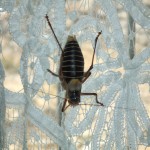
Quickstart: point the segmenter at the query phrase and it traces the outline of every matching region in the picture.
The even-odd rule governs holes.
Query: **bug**
[[[80,97],[84,95],[91,95],[95,96],[96,103],[100,104],[100,106],[104,106],[104,104],[98,101],[97,94],[95,93],[85,93],[81,92],[82,86],[83,83],[88,79],[91,74],[91,71],[93,67],[93,64],[96,47],[97,42],[98,38],[102,33],[102,31],[98,33],[97,37],[95,39],[95,44],[92,59],[91,65],[87,71],[85,73],[84,70],[84,58],[82,52],[78,43],[75,36],[73,36],[69,35],[65,46],[63,50],[58,40],[50,22],[47,13],[45,17],[52,32],[55,38],[62,53],[61,55],[60,62],[59,74],[54,73],[54,72],[49,69],[46,70],[56,77],[59,77],[60,80],[64,89],[66,90],[66,94],[62,108],[62,112],[64,112],[67,107],[70,106],[70,105],[73,106],[79,105],[80,101]],[[67,100],[69,104],[68,106],[67,105],[66,107]]]

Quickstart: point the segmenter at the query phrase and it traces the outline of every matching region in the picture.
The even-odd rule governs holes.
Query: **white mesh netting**
[[[137,0],[54,0],[0,0],[0,51],[1,55],[0,72],[0,149],[12,149],[16,150],[25,149],[39,149],[44,150],[51,149],[74,150],[78,149],[85,150],[134,150],[144,148],[148,150],[150,143],[150,123],[148,103],[150,99],[149,89],[150,79],[150,9],[147,1]],[[102,34],[98,41],[94,66],[92,74],[89,78],[83,85],[82,91],[87,92],[94,92],[98,94],[98,98],[105,106],[97,106],[93,96],[83,96],[81,102],[92,105],[81,105],[74,107],[69,107],[63,114],[61,110],[65,95],[65,91],[61,87],[59,79],[48,73],[46,69],[51,68],[54,72],[58,72],[61,52],[47,23],[45,17],[47,13],[60,43],[64,47],[68,35],[75,34],[83,52],[86,66],[85,71],[89,67],[93,51],[92,47],[97,33],[102,30]]]

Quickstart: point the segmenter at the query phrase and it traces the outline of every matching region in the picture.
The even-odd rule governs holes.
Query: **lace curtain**
[[[135,150],[144,148],[147,149],[150,145],[150,120],[149,116],[150,112],[148,104],[150,99],[149,89],[150,79],[150,46],[149,42],[150,36],[150,2],[148,6],[148,1],[136,0],[57,0],[49,0],[0,0],[0,39],[1,43],[0,51],[1,55],[0,72],[0,149],[11,149],[16,150],[39,149],[44,150],[51,149],[74,150],[78,149],[85,150]],[[75,35],[83,52],[85,61],[85,71],[89,67],[91,60],[95,38],[98,32],[103,31],[98,41],[96,49],[96,54],[92,74],[82,86],[82,91],[87,92],[94,92],[98,94],[98,100],[106,106],[97,106],[93,96],[82,96],[81,103],[90,105],[79,105],[75,107],[68,107],[66,111],[62,113],[61,109],[64,101],[65,93],[58,78],[48,73],[46,69],[50,68],[57,73],[59,68],[61,52],[55,39],[45,19],[47,13],[57,37],[62,47],[64,47],[68,35]],[[12,72],[11,62],[18,61]],[[7,44],[12,46],[8,51]],[[13,80],[9,80],[11,72]],[[13,84],[17,77],[17,84]],[[13,91],[11,87],[16,88]],[[11,55],[7,55],[10,51]]]

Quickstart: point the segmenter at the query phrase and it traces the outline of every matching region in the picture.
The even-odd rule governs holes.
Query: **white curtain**
[[[1,45],[0,50],[1,55],[0,70],[0,149],[12,149],[16,150],[39,149],[44,150],[51,149],[74,150],[78,149],[85,150],[126,150],[136,150],[141,148],[150,146],[150,120],[149,116],[150,96],[149,90],[150,78],[150,5],[149,1],[135,0],[54,0],[56,1],[49,0],[0,0],[0,41]],[[102,31],[102,34],[98,40],[94,64],[91,75],[82,86],[82,92],[92,92],[98,94],[98,100],[106,106],[97,106],[94,96],[82,96],[81,103],[86,105],[81,105],[73,107],[68,107],[66,111],[62,113],[61,109],[64,101],[65,93],[58,78],[47,72],[49,68],[57,73],[59,68],[61,52],[52,32],[49,27],[45,18],[46,13],[47,14],[62,48],[64,47],[68,35],[75,35],[83,52],[85,61],[85,71],[90,64],[92,57],[95,38],[98,32]],[[11,73],[11,63],[18,59],[12,81],[8,79]],[[6,86],[8,82],[11,87],[17,88],[20,90],[12,90]],[[13,84],[16,76],[21,82]],[[8,53],[13,51],[13,55],[7,56],[7,50]],[[8,50],[8,45],[13,46]]]

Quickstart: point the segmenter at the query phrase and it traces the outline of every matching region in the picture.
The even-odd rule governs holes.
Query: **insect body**
[[[68,102],[73,105],[79,104],[80,100],[80,95],[81,91],[82,81],[84,74],[84,59],[81,50],[77,41],[75,37],[71,36],[69,36],[66,44],[64,50],[62,57],[61,63],[60,72],[62,76],[63,81],[65,85],[65,88],[67,92]]]
[[[62,49],[60,44],[57,38],[49,20],[48,16],[46,14],[46,18],[49,25],[60,48],[62,52],[60,63],[59,75],[58,75],[54,73],[49,69],[47,69],[51,74],[56,76],[59,77],[62,83],[62,85],[66,91],[66,95],[62,109],[63,112],[69,105],[70,105],[74,106],[79,104],[80,102],[80,96],[83,95],[94,95],[96,99],[96,102],[100,104],[101,106],[105,106],[103,104],[98,101],[96,93],[82,93],[81,91],[82,85],[88,78],[91,75],[91,71],[93,67],[94,56],[95,54],[96,45],[98,38],[101,33],[102,32],[99,32],[95,40],[95,45],[92,60],[91,66],[89,68],[87,72],[84,72],[84,60],[83,55],[75,36],[68,36],[68,37],[64,50]],[[66,103],[68,101],[69,104],[66,108]]]

